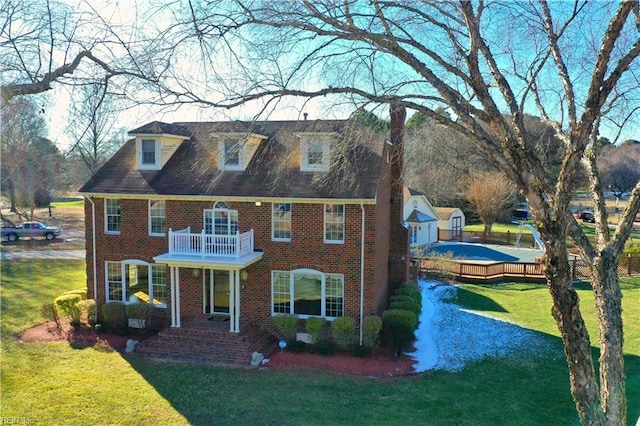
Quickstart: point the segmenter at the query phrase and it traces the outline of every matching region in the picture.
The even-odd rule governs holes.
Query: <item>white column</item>
[[[175,299],[176,323],[176,327],[181,327],[180,303],[180,267],[176,268],[175,279],[175,289],[176,295]]]
[[[170,301],[171,317],[171,327],[176,327],[176,322],[175,299],[175,269],[174,267],[170,267],[170,279],[171,297]]]
[[[235,332],[240,333],[240,271],[235,269],[234,274],[234,280],[235,284],[234,289],[236,294],[235,295]]]
[[[235,271],[229,271],[229,287],[230,285],[229,293],[229,300],[230,328],[229,332],[236,332],[235,327],[235,318],[236,314],[235,309]]]

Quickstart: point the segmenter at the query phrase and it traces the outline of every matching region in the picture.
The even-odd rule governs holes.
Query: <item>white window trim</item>
[[[344,244],[345,230],[345,222],[346,210],[344,204],[333,204],[327,203],[323,205],[323,215],[324,213],[323,222],[323,237],[324,243],[329,244]],[[326,206],[329,205],[343,205],[342,224],[342,232],[343,238],[340,240],[327,240],[327,215]]]
[[[237,138],[230,138],[228,137],[219,139],[218,143],[219,165],[219,170],[230,171],[244,171],[246,168],[247,144],[245,140]],[[239,144],[239,165],[226,165],[226,158],[225,141],[227,140],[237,140]]]
[[[314,138],[301,138],[300,142],[301,156],[301,162],[300,167],[301,171],[309,171],[313,172],[318,171],[329,171],[331,164],[331,150],[332,140],[327,138],[312,137]],[[316,164],[309,164],[309,148],[310,142],[319,142],[323,147],[322,163]]]
[[[162,200],[149,200],[148,203],[148,232],[150,236],[165,236],[166,234],[166,201]],[[164,208],[165,216],[164,214],[165,224],[165,232],[159,233],[155,232],[157,233],[152,232],[152,217],[161,217],[159,216],[152,216],[152,203],[155,202],[160,202],[164,203]]]
[[[121,199],[115,198],[104,198],[104,230],[105,234],[114,235],[120,235],[121,231],[122,224],[121,203]],[[120,216],[120,231],[112,231],[108,229],[109,220],[108,220],[109,216]],[[118,200],[119,210],[120,210],[117,215],[108,214],[107,209],[107,200]]]
[[[130,295],[127,295],[126,269],[128,265],[147,265],[148,269],[148,276],[149,284],[148,282],[149,300],[154,301],[153,288],[153,278],[152,266],[162,266],[163,264],[150,263],[138,260],[130,259],[121,261],[105,261],[104,274],[105,272],[105,299],[107,303],[112,302],[119,302],[125,304],[136,303],[128,301]],[[110,292],[109,283],[109,264],[119,264],[121,271],[122,299],[124,300],[111,300],[109,297]],[[148,303],[157,308],[167,308],[167,304],[158,304]],[[167,282],[167,288],[170,283]]]
[[[161,170],[161,143],[159,139],[155,138],[146,137],[144,138],[136,138],[137,164],[138,170]],[[153,164],[143,163],[143,158],[142,141],[144,140],[153,140],[155,143],[155,160]]]
[[[290,314],[295,315],[297,318],[306,319],[317,315],[301,314],[296,314],[294,311],[294,302],[293,298],[294,290],[294,274],[313,274],[321,276],[321,316],[329,321],[332,321],[338,317],[326,316],[326,280],[327,276],[336,276],[341,278],[342,284],[342,316],[344,316],[345,304],[345,293],[344,274],[330,273],[325,273],[311,269],[298,269],[289,271],[279,270],[271,270],[271,315],[273,316],[290,315],[288,314],[278,313],[274,312],[274,286],[275,282],[274,278],[276,273],[285,273],[289,275]]]
[[[272,221],[271,225],[272,231],[271,235],[272,237],[272,241],[283,242],[291,242],[292,228],[292,215],[293,207],[292,203],[277,203],[273,202],[271,207],[272,215]],[[275,204],[287,204],[290,206],[289,213],[289,230],[290,238],[275,238],[275,224],[276,220],[275,215]]]

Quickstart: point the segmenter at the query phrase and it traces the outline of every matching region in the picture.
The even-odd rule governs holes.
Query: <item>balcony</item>
[[[254,251],[254,230],[233,235],[221,235],[206,233],[191,233],[191,227],[175,231],[170,228],[168,233],[169,249],[167,253],[154,257],[157,262],[178,266],[191,267],[207,267],[211,268],[220,267],[226,268],[233,267],[244,267],[261,259],[262,251]]]

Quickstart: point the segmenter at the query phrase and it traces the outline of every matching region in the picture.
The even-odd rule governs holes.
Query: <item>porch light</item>
[[[200,269],[193,268],[192,271],[192,273],[193,277],[198,278],[200,275],[200,271],[201,273]]]
[[[248,272],[244,269],[243,268],[240,272],[240,277],[241,281],[247,281],[248,277]]]
[[[262,205],[261,201],[255,201],[255,206],[260,206]]]

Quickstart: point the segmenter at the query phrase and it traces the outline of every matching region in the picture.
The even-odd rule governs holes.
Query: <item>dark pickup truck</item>
[[[51,240],[60,235],[63,230],[59,227],[50,227],[40,222],[25,222],[21,225],[16,227],[2,227],[1,232],[2,238],[5,238],[9,241],[14,241],[24,237],[43,237],[48,240]]]

